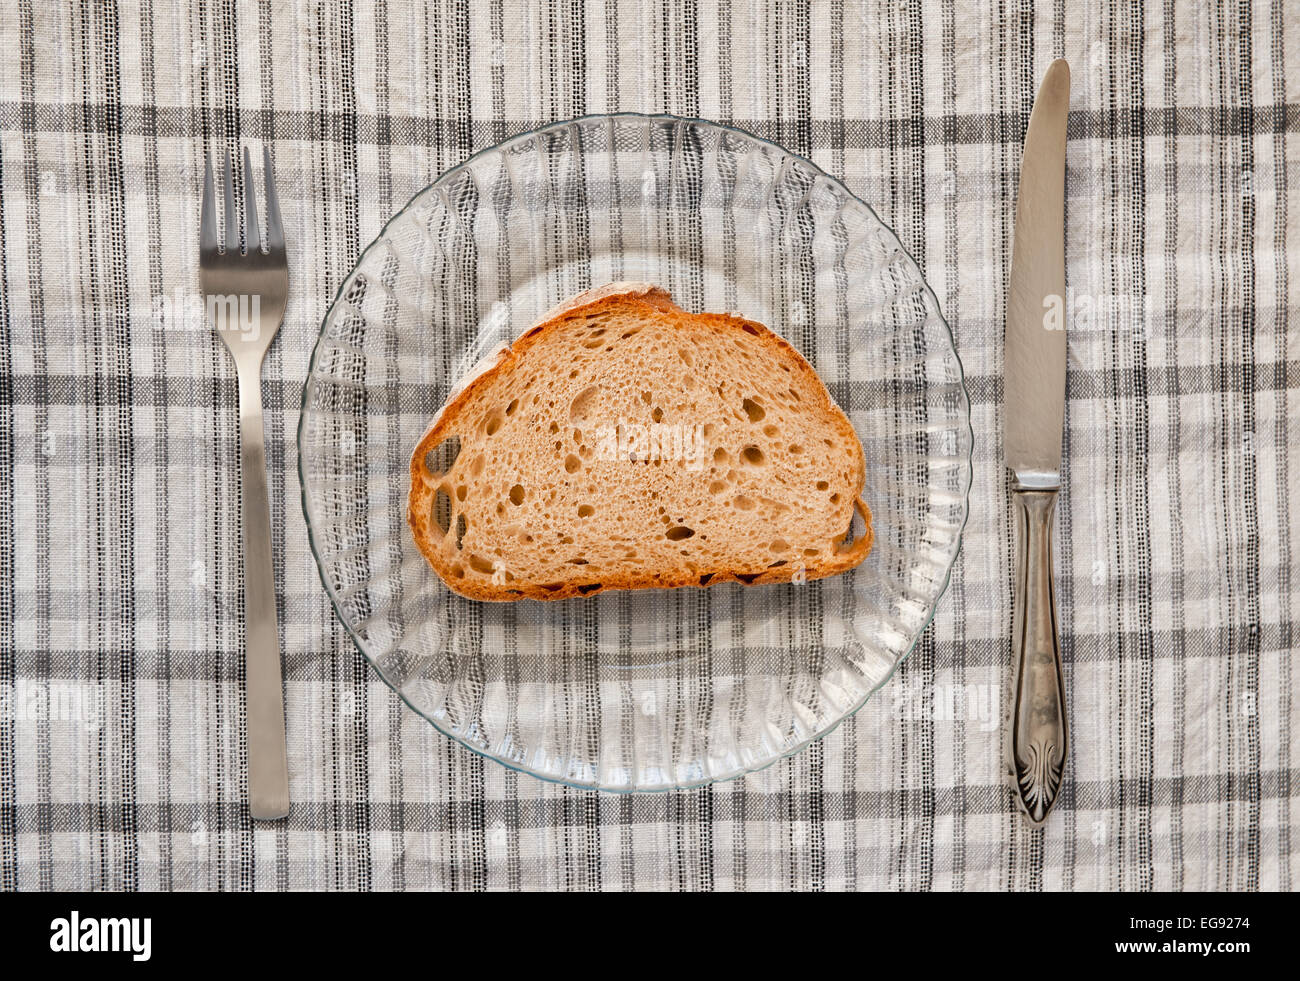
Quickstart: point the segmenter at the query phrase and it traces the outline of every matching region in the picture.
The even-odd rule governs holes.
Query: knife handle
[[[1018,803],[1033,826],[1044,823],[1058,795],[1068,751],[1068,729],[1064,684],[1058,634],[1053,572],[1052,525],[1059,490],[1014,488],[1013,497],[1017,528],[1018,558],[1014,597],[1012,648],[1015,676],[1009,754]]]

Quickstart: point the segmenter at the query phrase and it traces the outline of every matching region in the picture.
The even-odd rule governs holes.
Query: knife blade
[[[1007,304],[1004,381],[1005,459],[1022,486],[1059,487],[1064,408],[1066,362],[1064,248],[1064,177],[1070,76],[1067,62],[1058,59],[1049,67],[1034,104],[1024,144],[1017,203]]]
[[[1018,803],[1032,825],[1042,825],[1059,795],[1068,753],[1068,726],[1053,576],[1052,525],[1059,490],[1066,378],[1064,243],[1064,179],[1070,75],[1065,60],[1052,62],[1037,94],[1025,139],[1017,199],[1012,260],[1008,287],[1004,376],[1004,450],[1007,466],[1013,471],[1012,494],[1018,546],[1013,609],[1012,650],[1015,673],[1007,755]]]

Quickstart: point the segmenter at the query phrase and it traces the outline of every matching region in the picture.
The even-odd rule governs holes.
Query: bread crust
[[[874,542],[871,512],[860,496],[865,477],[865,459],[856,432],[813,368],[791,344],[760,323],[731,314],[687,314],[675,305],[667,291],[648,283],[617,282],[588,290],[553,308],[537,324],[522,334],[512,345],[494,351],[459,382],[448,401],[435,416],[411,455],[407,519],[417,546],[444,583],[457,594],[479,601],[510,602],[526,598],[546,601],[596,595],[609,590],[629,590],[691,586],[706,588],[722,581],[758,585],[790,582],[800,573],[806,581],[843,573],[863,562]],[[428,453],[452,434],[460,413],[497,374],[510,370],[535,346],[544,343],[547,335],[568,321],[626,303],[642,304],[650,312],[678,313],[699,322],[744,329],[760,343],[776,349],[791,366],[805,376],[841,437],[856,448],[857,470],[853,506],[866,528],[848,547],[800,565],[717,571],[704,583],[688,570],[603,576],[599,585],[571,582],[552,587],[517,580],[506,584],[453,576],[438,547],[444,533],[433,534],[433,502],[443,475],[434,474],[424,465]]]

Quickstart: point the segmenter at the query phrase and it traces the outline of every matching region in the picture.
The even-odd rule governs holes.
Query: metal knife
[[[1007,466],[1013,471],[1012,496],[1017,528],[1018,557],[1014,587],[1012,650],[1015,672],[1008,753],[1018,802],[1031,824],[1042,825],[1058,796],[1068,753],[1068,728],[1054,589],[1052,526],[1060,484],[1066,367],[1064,248],[1064,179],[1070,76],[1066,61],[1053,61],[1036,96],[1024,144],[1017,203],[1007,305],[1004,382],[1004,447]]]

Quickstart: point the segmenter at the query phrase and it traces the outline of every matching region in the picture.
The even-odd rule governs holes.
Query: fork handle
[[[1068,728],[1053,579],[1052,523],[1059,491],[1015,488],[1012,494],[1017,526],[1018,561],[1014,596],[1012,650],[1015,672],[1009,754],[1018,803],[1032,825],[1043,824],[1060,791],[1068,747]]]
[[[283,693],[272,554],[259,363],[249,367],[247,362],[239,366],[242,507],[245,581],[247,754],[250,813],[254,819],[267,820],[285,817],[290,812]]]

